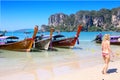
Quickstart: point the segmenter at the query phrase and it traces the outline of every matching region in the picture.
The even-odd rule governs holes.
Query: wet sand
[[[101,72],[103,65],[104,64],[101,55],[100,45],[97,44],[93,45],[89,44],[86,46],[81,44],[80,46],[75,46],[74,49],[56,49],[56,51],[49,51],[31,52],[18,52],[10,51],[0,50],[0,63],[1,61],[0,68],[0,80],[119,80],[120,78],[120,56],[120,50],[119,46],[112,46],[113,52],[115,53],[115,57],[111,59],[114,60],[110,62],[108,73],[110,74],[106,75],[103,75]]]

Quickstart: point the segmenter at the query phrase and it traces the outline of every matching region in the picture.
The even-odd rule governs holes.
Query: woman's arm
[[[110,54],[114,57],[114,55],[111,48],[110,43],[110,41],[108,41],[108,49]]]

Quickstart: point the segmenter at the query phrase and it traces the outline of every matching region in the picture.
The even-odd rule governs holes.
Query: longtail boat
[[[110,44],[113,45],[120,45],[120,36],[110,36]],[[97,38],[95,39],[96,43],[101,43],[103,41],[101,39]]]
[[[11,38],[8,36],[4,36],[0,37],[0,39],[1,41],[5,41],[6,42],[1,42],[0,46],[0,49],[8,50],[17,51],[22,51],[29,52],[31,49],[34,42],[35,37],[38,31],[38,27],[37,25],[34,29],[34,33],[32,37],[33,38],[27,38],[23,40],[19,41],[13,41],[15,42],[11,41],[13,42],[7,41],[7,39],[15,38],[16,37],[11,37]]]
[[[49,39],[48,36],[40,35],[42,36],[37,36],[35,42],[35,48],[38,49],[44,50],[48,50],[52,37],[52,35],[54,30],[55,29],[51,28],[50,33]],[[38,39],[37,40],[37,38],[38,38]]]
[[[77,41],[82,28],[81,24],[80,26],[79,24],[76,35],[72,37],[68,38],[67,38],[63,35],[59,35],[61,34],[53,36],[52,43],[53,48],[54,47],[58,47],[69,48],[73,48],[76,43],[76,41]]]

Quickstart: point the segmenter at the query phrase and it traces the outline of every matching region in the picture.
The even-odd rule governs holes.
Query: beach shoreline
[[[85,80],[119,80],[120,78],[120,66],[119,62],[120,60],[118,61],[110,62],[109,68],[108,69],[108,73],[110,74],[105,75],[104,76],[101,72],[103,65],[104,64],[100,64],[92,67],[88,67],[83,69],[77,68],[73,70],[71,69],[66,68],[68,67],[60,67],[59,65],[59,69],[57,66],[56,70],[52,68],[48,67],[41,69],[38,68],[30,71],[31,70],[27,71],[22,71],[18,72],[20,71],[13,73],[15,74],[3,75],[5,76],[0,76],[0,80],[80,80],[78,79]],[[73,66],[75,65],[70,65]],[[46,71],[43,71],[44,70]]]

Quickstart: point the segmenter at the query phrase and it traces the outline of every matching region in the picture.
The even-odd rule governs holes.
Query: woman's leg
[[[108,55],[106,55],[105,61],[104,74],[106,74],[108,69],[108,67],[110,60],[110,56]]]
[[[104,64],[102,72],[103,75],[105,70],[106,65],[107,64]],[[106,63],[106,58],[107,57],[103,56],[104,63]]]

